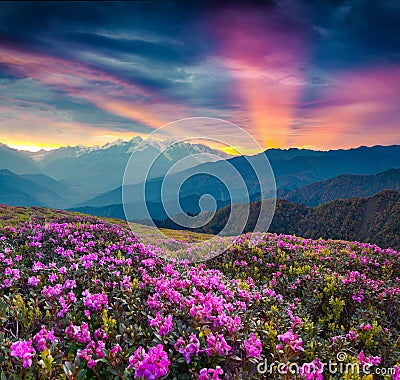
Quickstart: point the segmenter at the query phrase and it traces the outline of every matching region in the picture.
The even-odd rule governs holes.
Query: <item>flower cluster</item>
[[[32,364],[32,357],[35,356],[35,351],[33,347],[32,346],[32,340],[27,340],[29,341],[20,340],[22,341],[17,341],[10,345],[10,355],[16,357],[20,359],[22,359],[22,366],[25,368],[30,367]]]
[[[191,356],[194,355],[198,356],[200,347],[200,343],[197,337],[193,334],[191,334],[189,338],[189,342],[187,344],[185,341],[182,336],[179,338],[174,345],[175,350],[176,350],[183,355],[187,363],[190,363],[191,359]]]
[[[56,342],[56,338],[54,335],[54,330],[52,329],[48,331],[47,332],[46,326],[42,326],[40,331],[33,338],[36,344],[39,351],[43,351],[47,348],[46,345],[47,341],[52,342]]]
[[[198,380],[219,380],[221,379],[219,376],[224,374],[224,372],[220,366],[218,366],[214,369],[210,368],[209,369],[205,368],[201,369],[200,372]]]
[[[128,369],[133,368],[135,371],[135,379],[156,379],[165,376],[168,372],[168,368],[171,363],[168,359],[168,355],[164,350],[162,345],[160,344],[155,347],[151,347],[148,351],[148,353],[141,347],[138,348],[133,355],[129,357],[129,364]]]
[[[84,321],[81,326],[76,326],[72,324],[72,321],[67,328],[65,330],[66,335],[70,336],[75,342],[83,343],[92,341],[91,340],[91,338],[88,324]]]
[[[90,292],[86,290],[81,294],[86,297],[83,300],[85,307],[92,311],[97,311],[103,308],[107,308],[108,306],[108,301],[107,296],[103,293],[94,294],[90,294]]]
[[[320,362],[319,358],[315,358],[311,363],[306,363],[299,367],[299,372],[302,380],[323,380],[323,376],[324,364]]]
[[[278,335],[278,339],[286,344],[291,347],[292,350],[296,352],[300,351],[304,351],[304,349],[302,346],[302,338],[299,338],[298,334],[293,333],[293,332],[294,331],[290,330],[285,333],[281,335]]]
[[[207,336],[207,349],[205,349],[205,351],[209,357],[215,353],[219,356],[223,355],[227,355],[232,348],[228,345],[223,335],[221,334],[217,334],[215,335],[212,333]]]
[[[0,232],[0,328],[2,340],[0,371],[8,378],[71,378],[134,378],[138,379],[177,378],[186,373],[194,379],[252,378],[262,379],[264,375],[257,372],[257,363],[265,360],[285,363],[294,362],[299,365],[301,379],[323,379],[321,363],[331,360],[341,351],[348,353],[348,361],[353,363],[391,366],[396,371],[390,376],[396,380],[400,378],[398,363],[400,349],[395,343],[400,331],[398,308],[400,301],[400,252],[364,243],[305,239],[287,235],[257,234],[242,235],[222,254],[204,263],[192,264],[177,257],[164,259],[162,245],[142,245],[126,227],[100,221],[95,218],[73,217],[63,213],[62,218],[46,225],[21,223],[17,226],[4,226]],[[204,249],[210,251],[216,248],[211,243],[203,242]],[[175,243],[172,238],[166,245],[173,247]],[[186,256],[192,253],[187,243]]]
[[[160,312],[157,312],[156,317],[153,319],[149,319],[149,325],[153,327],[157,327],[159,330],[159,334],[162,336],[166,335],[170,332],[172,331],[173,325],[172,321],[172,317],[171,315],[167,316],[169,317],[163,318],[160,316]]]
[[[260,355],[262,351],[262,344],[260,340],[252,333],[251,333],[249,339],[244,341],[244,345],[248,357],[255,357],[259,359],[260,359]]]
[[[381,358],[377,356],[365,356],[364,351],[361,351],[358,356],[359,363],[363,366],[367,364],[373,365],[377,365],[381,362]]]

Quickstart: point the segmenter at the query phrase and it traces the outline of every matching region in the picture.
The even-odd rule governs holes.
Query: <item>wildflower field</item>
[[[151,245],[142,245],[124,224],[113,224],[93,218],[66,214],[47,223],[17,222],[0,227],[0,379],[257,379],[400,379],[400,252],[355,242],[313,240],[290,236],[269,234],[249,234],[237,237],[234,244],[224,253],[206,262],[193,264],[157,256]],[[368,366],[370,373],[356,373],[322,370],[323,363],[339,359],[344,364]],[[374,368],[391,368],[391,373],[377,375]],[[283,364],[266,373],[266,362]],[[292,373],[293,363],[299,366],[299,371]]]

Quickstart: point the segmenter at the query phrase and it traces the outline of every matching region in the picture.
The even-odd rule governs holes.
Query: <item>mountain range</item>
[[[308,205],[314,205],[336,198],[354,196],[368,196],[385,189],[397,189],[396,184],[391,184],[389,178],[377,178],[373,186],[368,185],[369,191],[365,191],[362,185],[356,185],[357,190],[352,189],[352,180],[368,182],[373,178],[344,177],[335,184],[320,184],[320,182],[342,175],[372,175],[395,168],[400,168],[400,146],[376,146],[371,148],[363,147],[347,150],[339,150],[324,152],[292,148],[287,150],[273,149],[268,150],[264,153],[250,157],[234,157],[227,160],[241,175],[245,183],[246,189],[226,169],[226,164],[224,160],[199,165],[171,175],[168,179],[172,189],[178,188],[184,178],[189,178],[180,189],[179,197],[185,197],[193,195],[211,194],[218,202],[223,203],[229,200],[232,194],[237,199],[244,198],[243,194],[248,193],[252,201],[270,196],[275,194],[260,194],[259,181],[252,167],[251,163],[262,159],[262,155],[266,154],[269,159],[275,178],[278,196],[290,200],[303,202]],[[118,187],[76,206],[80,207],[103,207],[122,203],[122,187]],[[146,182],[146,200],[155,203],[161,203],[161,187],[163,183],[163,177],[152,179]],[[125,186],[124,190],[132,200],[138,199],[142,196],[143,184]],[[320,193],[330,186],[329,196],[318,196],[310,203],[302,198],[309,196],[307,192],[317,192],[320,185],[326,187],[321,189]],[[317,187],[305,189],[304,197],[293,191],[318,182]],[[169,201],[177,195],[175,193],[167,194],[163,197],[163,201]],[[340,188],[345,187],[343,194],[334,194],[333,187]],[[266,178],[265,187],[271,187],[271,178]],[[213,175],[201,174],[197,173],[212,173]],[[229,184],[229,188],[224,184]]]
[[[172,143],[167,141],[147,140],[137,137],[127,141],[118,140],[100,147],[64,147],[50,151],[29,152],[19,151],[0,143],[0,169],[6,169],[0,173],[1,184],[0,202],[25,206],[38,205],[56,208],[72,208],[100,215],[123,216],[122,203],[122,178],[131,154],[135,149],[135,159],[129,172],[129,184],[123,188],[129,196],[129,203],[135,211],[134,219],[141,219],[147,215],[140,197],[145,186],[146,197],[153,219],[167,218],[161,203],[174,204],[178,195],[184,212],[197,214],[200,210],[198,203],[202,194],[210,194],[215,198],[217,208],[222,208],[231,202],[236,203],[252,202],[274,196],[273,191],[262,194],[260,184],[251,164],[264,162],[265,154],[268,158],[275,177],[278,198],[309,206],[315,206],[338,198],[361,197],[369,196],[386,189],[400,190],[400,145],[363,147],[345,150],[318,151],[294,148],[288,149],[270,149],[257,155],[232,157],[200,144]],[[185,157],[192,157],[191,164],[167,175],[172,189],[164,193],[161,201],[161,190],[165,173]],[[144,164],[151,157],[158,157],[157,165],[153,165],[145,183],[141,182],[145,178],[147,169]],[[227,163],[239,172],[243,182],[237,181],[234,175],[227,168]],[[261,179],[267,189],[273,188],[273,177]],[[218,154],[220,159],[206,157],[197,153]],[[250,198],[244,197],[247,192]],[[179,187],[179,195],[175,194]]]
[[[221,158],[229,158],[227,154],[210,148],[206,145],[181,142],[160,141],[149,139],[145,140],[138,136],[128,141],[118,140],[101,146],[89,147],[82,146],[70,147],[64,147],[40,154],[28,152],[22,153],[35,162],[37,170],[63,183],[74,186],[81,186],[95,193],[99,194],[115,188],[121,185],[125,169],[132,152],[135,151],[135,160],[138,164],[134,166],[135,170],[130,174],[133,182],[142,182],[146,177],[148,168],[140,164],[150,157],[157,157],[156,165],[153,165],[152,170],[149,174],[149,178],[162,176],[178,161],[188,156],[197,158],[197,163],[203,163],[206,158],[198,153],[209,153],[217,155]],[[207,156],[207,160],[213,160],[212,156]]]
[[[278,197],[293,202],[313,207],[337,199],[344,199],[354,197],[367,197],[373,195],[386,189],[390,189],[400,191],[400,169],[392,169],[373,175],[359,175],[345,174],[326,180],[307,185],[303,187],[289,191],[281,191]]]
[[[193,144],[182,142],[175,143],[167,141],[160,141],[136,137],[128,141],[118,140],[100,147],[87,147],[83,146],[65,147],[49,151],[42,150],[38,152],[21,151],[11,148],[4,144],[0,144],[0,169],[8,169],[16,175],[23,175],[42,174],[40,185],[45,187],[49,190],[54,191],[54,185],[58,188],[57,192],[65,200],[64,207],[71,207],[115,188],[122,184],[124,172],[128,161],[133,151],[136,151],[134,170],[130,174],[131,180],[141,182],[147,173],[147,168],[141,164],[150,158],[157,157],[156,163],[148,174],[150,178],[164,175],[177,162],[189,156],[192,162],[197,164],[210,160],[229,158],[229,155],[201,144]],[[33,199],[17,193],[7,193],[10,198],[15,197],[15,203],[21,202],[24,206],[42,204],[39,199]],[[49,207],[59,207],[59,200],[55,201],[50,197],[44,204]],[[17,187],[23,193],[24,187]]]
[[[147,140],[136,137],[129,141],[118,140],[100,147],[64,147],[50,151],[23,152],[0,143],[0,203],[16,206],[43,206],[60,209],[71,209],[95,215],[125,218],[122,197],[123,192],[129,195],[126,207],[134,212],[128,215],[128,219],[145,222],[150,217],[160,225],[176,229],[164,209],[169,209],[170,215],[183,214],[207,216],[215,207],[217,211],[212,219],[200,232],[216,233],[220,230],[230,211],[242,213],[249,201],[251,213],[246,229],[251,229],[256,217],[260,202],[275,195],[273,189],[275,179],[278,199],[270,231],[299,235],[313,238],[326,237],[375,242],[384,246],[399,244],[400,146],[385,146],[363,147],[346,150],[318,151],[299,149],[270,149],[257,155],[232,157],[200,144],[176,143],[165,141]],[[267,156],[274,175],[261,178],[262,187],[253,168],[254,164],[261,166]],[[125,169],[134,150],[136,159],[130,164],[129,183],[121,186]],[[215,201],[199,207],[203,194],[211,194]],[[168,181],[172,186],[161,195],[164,177],[169,170]],[[241,175],[242,182],[237,180],[234,172],[227,170],[227,163]],[[155,158],[156,163],[147,174],[147,163]],[[192,159],[178,169],[176,164],[188,157]],[[146,202],[140,201],[145,193]]]
[[[344,199],[354,197],[363,197],[370,196],[387,189],[396,190],[400,191],[400,169],[391,169],[387,171],[373,175],[341,175],[328,180],[317,182],[291,191],[283,190],[278,191],[278,199],[284,199],[296,203],[308,206],[316,206],[337,199]],[[73,210],[100,216],[119,217],[124,217],[124,211],[122,205],[122,186],[110,192],[104,194],[74,208]],[[187,213],[197,214],[200,211],[198,203],[200,198],[200,193],[188,194],[183,193],[180,200],[183,211]],[[153,219],[160,220],[168,218],[163,206],[164,201],[153,196],[147,200],[149,211]],[[143,202],[138,201],[137,203],[133,202],[129,205],[129,209],[135,210],[135,220],[145,219],[147,215]],[[217,208],[223,207],[230,203],[229,196],[227,195],[222,199],[217,197]],[[135,190],[139,195],[139,185],[128,188],[132,194]],[[255,201],[260,199],[259,194],[255,192],[249,201]],[[213,183],[212,190],[207,192],[216,194],[217,183]],[[149,183],[161,186],[161,182],[157,179]],[[155,185],[151,188],[155,190]]]

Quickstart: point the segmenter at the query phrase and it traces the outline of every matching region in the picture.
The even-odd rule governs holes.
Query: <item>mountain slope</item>
[[[363,241],[377,244],[384,247],[391,247],[400,250],[400,192],[387,190],[366,198],[360,198],[340,199],[332,201],[314,208],[282,200],[277,201],[275,213],[270,227],[269,232],[292,234],[309,238],[327,238]],[[232,207],[221,204],[213,218],[208,224],[201,228],[192,231],[211,234],[217,234],[224,228]],[[122,204],[115,204],[102,207],[88,207],[76,208],[73,210],[93,215],[124,218],[124,214]],[[158,203],[149,203],[148,206],[158,226],[163,228],[178,229],[183,229],[168,219]],[[260,202],[252,202],[250,212],[250,216],[244,231],[252,231],[259,215]],[[234,205],[235,212],[239,214],[247,214],[245,205]],[[183,209],[188,212],[193,212],[196,203],[185,203]],[[138,217],[145,214],[138,212]],[[266,225],[265,220],[261,224]],[[143,219],[142,224],[147,222]]]
[[[329,237],[334,239],[357,240],[373,243],[387,247],[400,249],[400,192],[386,190],[371,197],[363,198],[353,198],[345,200],[336,200],[312,209],[305,220],[300,220],[298,224],[298,234],[304,236],[309,236],[313,238],[322,237]]]
[[[72,186],[58,181],[46,175],[42,174],[25,174],[20,176],[33,182],[44,188],[53,192],[60,196],[66,202],[64,207],[68,207],[73,205],[77,203],[92,197],[93,193],[81,186]]]
[[[68,207],[69,202],[62,198],[58,194],[39,184],[26,178],[23,176],[17,175],[9,170],[5,169],[0,170],[0,203],[8,204],[14,206],[44,206],[58,208],[63,208]]]
[[[7,169],[17,174],[30,173],[39,173],[39,170],[33,160],[19,151],[11,148],[6,145],[0,143],[0,169]]]
[[[400,169],[391,169],[391,170],[373,175],[356,175],[344,174],[334,178],[308,185],[304,187],[287,192],[282,194],[282,198],[295,203],[298,203],[313,207],[337,199],[342,199],[354,197],[364,197],[371,196],[383,190],[395,190],[400,191]]]
[[[0,176],[0,203],[5,205],[14,206],[26,205],[37,206],[45,206],[44,203],[39,201],[29,194],[21,190],[15,188],[6,184],[1,175]]]
[[[366,198],[355,198],[335,200],[313,208],[283,200],[277,201],[275,213],[269,231],[277,233],[292,234],[303,237],[317,239],[321,237],[326,238],[368,242],[400,250],[400,192],[387,190]],[[226,206],[218,210],[211,221],[203,227],[192,231],[215,234],[220,232],[229,216],[230,206]],[[253,230],[259,213],[260,202],[252,202],[250,216],[244,232]],[[169,220],[155,221],[158,226],[172,229],[181,227],[177,226]],[[242,207],[244,212],[246,205],[234,205],[239,214]]]

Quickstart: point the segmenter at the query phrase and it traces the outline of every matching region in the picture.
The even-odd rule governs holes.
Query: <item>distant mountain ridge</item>
[[[226,163],[222,161],[204,163],[175,174],[169,176],[169,183],[175,183],[178,189],[183,177],[191,177],[185,183],[181,196],[188,196],[194,194],[211,194],[219,201],[226,201],[229,196],[226,184],[231,187],[228,189],[236,195],[248,193],[252,201],[261,197],[260,192],[259,180],[253,169],[252,163],[262,158],[265,153],[269,159],[275,178],[276,186],[279,195],[304,186],[329,179],[344,174],[357,174],[370,175],[400,167],[400,146],[395,145],[386,147],[378,146],[369,148],[363,147],[347,150],[339,150],[326,152],[296,149],[283,150],[273,149],[257,155],[249,157],[240,156],[231,158],[227,160],[240,174],[246,184],[247,189],[242,188],[240,184],[226,169]],[[146,185],[148,189],[149,201],[154,202],[160,202],[161,198],[160,193],[163,178],[153,178]],[[117,204],[122,202],[119,194],[123,191],[114,189],[102,198],[107,200],[108,204]],[[139,196],[142,185],[136,187],[125,188],[133,200]],[[80,206],[105,206],[106,204],[100,204],[98,199],[93,199]],[[196,176],[196,173],[213,173],[213,176]],[[273,187],[269,178],[263,178],[270,183],[263,183],[267,187]],[[268,197],[272,194],[263,194],[263,197]],[[175,193],[169,196],[174,197]],[[382,187],[378,191],[386,188]],[[169,200],[168,196],[165,200]]]
[[[344,174],[334,178],[318,182],[293,190],[282,190],[277,192],[277,198],[312,207],[337,199],[356,197],[364,197],[371,196],[384,190],[396,190],[400,191],[400,169],[391,169],[387,171],[373,175],[360,175]],[[73,209],[84,212],[86,207],[90,207],[90,213],[95,212],[96,208],[102,208],[104,212],[108,213],[110,211],[105,211],[107,206],[113,205],[122,204],[122,186],[111,191],[96,197],[77,206]],[[192,208],[188,208],[184,211],[195,213],[198,207],[195,203]],[[260,200],[260,194],[254,194],[250,201]],[[230,198],[218,199],[220,205],[228,202]],[[149,202],[158,202],[161,209],[162,207],[162,201],[151,198]],[[138,214],[137,219],[143,218],[143,214]],[[138,204],[138,210],[142,205]],[[160,213],[158,216],[165,215]]]
[[[391,169],[387,171],[373,175],[359,175],[345,174],[326,180],[307,185],[304,187],[290,191],[282,191],[279,195],[279,197],[295,203],[303,204],[307,206],[317,206],[336,199],[344,199],[354,197],[366,197],[371,196],[384,190],[395,190],[400,191],[400,169]]]
[[[7,169],[17,174],[25,174],[40,173],[39,169],[36,165],[33,159],[29,157],[25,154],[15,149],[11,148],[4,144],[0,143],[0,169]]]
[[[385,181],[398,180],[387,178],[374,179],[368,176],[363,183],[359,177],[344,177],[338,180],[321,184],[315,183],[328,180],[341,175],[372,175],[392,169],[400,169],[400,145],[386,146],[362,147],[347,150],[317,151],[293,148],[289,149],[269,149],[265,152],[251,157],[229,157],[228,162],[239,171],[247,186],[247,191],[227,172],[224,160],[204,163],[193,162],[193,166],[180,172],[171,174],[169,180],[178,184],[183,176],[193,176],[182,187],[181,198],[197,197],[210,192],[221,206],[229,200],[229,194],[223,182],[231,186],[234,194],[239,195],[249,193],[251,202],[260,199],[259,184],[248,161],[254,161],[266,154],[274,171],[279,196],[308,205],[315,205],[337,197],[364,196],[388,188]],[[156,203],[161,201],[159,192],[165,172],[184,156],[200,153],[211,153],[216,152],[205,145],[178,143],[170,150],[161,154],[169,142],[154,140],[145,141],[138,136],[128,141],[118,140],[100,147],[89,147],[81,146],[60,148],[52,151],[22,152],[0,143],[0,168],[7,169],[55,193],[61,198],[67,201],[67,207],[103,207],[122,203],[121,196],[121,187],[124,170],[133,150],[137,150],[137,157],[131,171],[139,182],[132,186],[132,199],[136,200],[137,190],[144,186],[139,180],[145,177],[145,169],[141,163],[148,154],[160,155],[159,164],[151,174],[146,186],[149,202]],[[32,196],[13,200],[13,193],[9,193],[9,202],[30,206],[33,201]],[[54,207],[60,203],[52,197],[44,200],[45,206]],[[214,178],[196,175],[199,171],[216,173]],[[176,194],[167,194],[167,201]],[[368,181],[376,181],[372,186]],[[392,184],[390,188],[399,189]],[[313,184],[305,189],[300,189]]]
[[[71,204],[68,201],[55,192],[42,185],[37,178],[33,180],[29,179],[30,176],[40,176],[38,175],[30,175],[26,176],[17,175],[6,168],[0,171],[0,203],[7,204],[13,206],[18,206],[22,204],[27,204],[33,206],[43,206],[49,204],[56,208],[64,208]],[[47,179],[51,182],[51,178]]]

